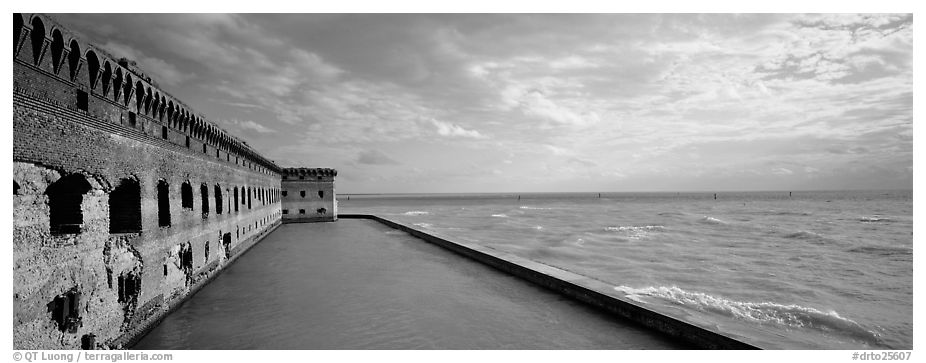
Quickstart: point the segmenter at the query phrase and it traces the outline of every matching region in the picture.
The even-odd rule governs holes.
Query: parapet
[[[240,139],[227,132],[163,90],[131,60],[115,57],[102,48],[80,39],[50,16],[43,14],[31,14],[13,13],[14,93],[28,94],[50,100],[61,105],[78,111],[94,113],[93,103],[127,112],[129,127],[144,127],[140,120],[136,126],[136,118],[153,122],[160,128],[162,138],[169,139],[169,134],[179,134],[179,140],[174,142],[191,149],[191,139],[209,146],[209,151],[223,152],[228,162],[239,156],[251,161],[248,166],[256,166],[271,173],[279,172],[279,166],[261,155]],[[55,86],[38,78],[49,77],[57,80]],[[122,116],[117,116],[114,122],[119,123]],[[207,147],[203,145],[203,153],[207,153]]]
[[[337,176],[337,170],[330,168],[284,168],[281,173],[284,180],[290,178],[296,179],[308,177],[328,177],[333,178]]]

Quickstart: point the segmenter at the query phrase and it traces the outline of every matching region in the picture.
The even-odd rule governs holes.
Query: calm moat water
[[[373,221],[341,220],[335,223],[297,224],[284,225],[248,252],[162,322],[137,344],[133,349],[655,349],[686,348],[649,331],[602,314]]]

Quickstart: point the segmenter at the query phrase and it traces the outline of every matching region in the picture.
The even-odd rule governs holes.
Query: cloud
[[[393,159],[388,156],[382,152],[378,150],[371,150],[367,150],[361,151],[356,160],[356,162],[360,164],[371,165],[390,165],[401,164],[400,162]]]
[[[441,121],[434,119],[429,120],[437,129],[437,133],[442,136],[468,138],[481,139],[486,137],[475,130],[468,130],[456,124]]]
[[[237,119],[230,119],[228,120],[224,120],[220,123],[227,125],[232,128],[238,129],[244,131],[250,131],[267,134],[270,133],[274,133],[277,131],[251,120],[246,120],[242,121]]]
[[[115,42],[109,41],[103,47],[108,50],[112,51],[115,56],[119,57],[123,57],[136,62],[141,70],[149,75],[155,83],[176,86],[185,81],[193,78],[194,74],[180,71],[176,66],[161,59],[145,55],[144,53],[129,46]]]

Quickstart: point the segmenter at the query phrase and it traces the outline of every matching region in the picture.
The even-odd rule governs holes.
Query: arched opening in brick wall
[[[238,203],[239,197],[239,191],[237,187],[234,187],[233,190],[234,211],[237,212],[239,211]]]
[[[144,113],[147,115],[152,116],[151,111],[152,100],[152,96],[150,87],[146,87],[145,89],[144,108]]]
[[[181,196],[182,202],[181,207],[184,209],[192,210],[194,205],[193,198],[193,192],[191,184],[188,181],[181,184]]]
[[[14,22],[13,49],[15,54],[18,44],[19,40],[21,36],[22,30],[24,26],[24,21],[21,13],[13,13]]]
[[[170,205],[169,196],[169,184],[163,180],[159,180],[157,187],[158,213],[158,223],[160,227],[169,227],[171,224]]]
[[[53,70],[56,75],[59,71],[59,67],[61,63],[61,59],[63,52],[64,47],[64,43],[63,36],[59,29],[55,29],[52,33],[51,53],[52,57],[53,65]]]
[[[118,102],[121,94],[122,88],[123,76],[121,67],[117,67],[115,73],[115,77],[112,82],[113,92],[113,101]]]
[[[218,183],[214,187],[215,200],[216,210],[216,214],[222,214],[222,191]]]
[[[130,100],[132,93],[132,87],[133,87],[131,75],[127,74],[125,76],[125,81],[123,87],[123,104],[125,107],[129,107]]]
[[[39,17],[34,17],[31,23],[32,27],[31,36],[31,42],[33,54],[33,60],[35,65],[38,65],[42,54],[42,49],[44,45],[45,38],[46,32],[44,24]]]
[[[79,44],[75,39],[70,42],[70,51],[68,56],[69,72],[69,76],[71,81],[75,80],[78,73],[78,67],[80,63],[80,56],[81,54]]]
[[[47,188],[45,194],[48,196],[50,228],[51,235],[73,234],[80,233],[82,229],[83,221],[82,206],[83,195],[90,191],[91,187],[82,174],[72,174],[61,178]]]
[[[209,215],[209,202],[208,187],[204,182],[201,186],[201,207],[202,217],[205,218]]]
[[[112,71],[110,63],[107,61],[105,61],[103,67],[102,80],[101,78],[103,96],[105,97],[108,92],[110,87],[110,83],[112,79]]]
[[[87,62],[88,66],[88,73],[90,84],[90,89],[95,89],[97,79],[99,75],[99,71],[100,67],[99,60],[95,52],[91,50],[86,53]]]
[[[139,233],[142,231],[141,214],[141,196],[139,183],[136,179],[126,178],[121,180],[118,186],[110,193],[108,202],[109,208],[109,213],[110,233]]]
[[[17,181],[13,181],[14,188],[14,195],[19,195],[19,192],[20,186]]]
[[[135,83],[136,112],[140,114],[144,114],[144,100],[145,96],[144,87],[140,80]]]

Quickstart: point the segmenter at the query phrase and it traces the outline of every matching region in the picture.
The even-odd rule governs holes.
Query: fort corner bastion
[[[13,349],[84,349],[128,347],[171,310],[284,221],[283,209],[291,202],[297,221],[335,221],[334,169],[283,169],[163,90],[137,66],[79,38],[45,14],[16,14],[14,18],[13,84],[13,291]],[[306,192],[305,201],[286,198],[299,197],[300,191]]]

